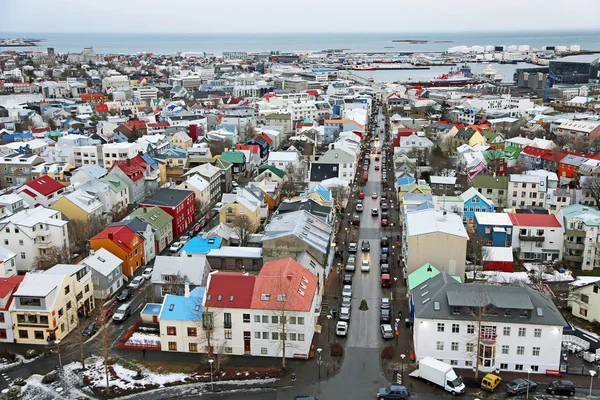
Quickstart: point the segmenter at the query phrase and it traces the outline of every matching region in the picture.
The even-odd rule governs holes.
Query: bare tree
[[[341,185],[337,185],[329,188],[331,193],[334,204],[335,210],[339,213],[343,212],[345,200],[347,200],[349,195],[349,188]]]
[[[474,236],[469,238],[467,245],[467,253],[470,259],[472,260],[475,274],[477,271],[477,266],[480,265],[482,270],[484,262],[490,258],[491,252],[489,248],[486,244],[486,240],[483,236],[479,235]]]
[[[592,176],[587,176],[581,188],[585,191],[587,191],[594,200],[596,206],[600,206],[600,176],[596,175]]]
[[[72,247],[72,250],[76,252],[83,252],[86,248],[88,240],[93,237],[105,228],[108,222],[105,217],[98,215],[92,215],[87,220],[73,219],[69,222],[68,227],[69,241]]]
[[[58,264],[67,264],[71,263],[72,258],[72,254],[71,249],[67,246],[54,246],[44,250],[34,261],[34,265],[36,265],[38,270],[46,270]]]
[[[201,198],[196,197],[195,199],[196,213],[198,214],[202,214],[204,213],[204,209],[206,206],[205,202],[203,202]]]
[[[247,215],[237,215],[232,221],[230,225],[238,239],[240,248],[241,247],[247,246],[249,242],[250,236],[257,231],[257,227],[255,222],[250,219]]]
[[[222,340],[217,342],[217,341],[213,342],[213,356],[215,363],[216,371],[220,371],[222,363],[226,361],[228,357],[227,348],[227,341]]]
[[[284,183],[281,189],[282,194],[286,197],[291,197],[297,195],[307,188],[307,179],[306,172],[304,168],[300,166],[294,166],[290,164],[286,167],[285,172]]]
[[[179,272],[175,275],[170,275],[168,279],[163,283],[164,293],[181,296],[185,295],[185,283],[188,282],[189,284],[189,279],[187,275],[183,275]]]
[[[467,307],[466,311],[473,321],[473,324],[468,324],[466,333],[467,351],[474,357],[475,377],[477,381],[479,374],[479,365],[486,364],[484,360],[493,358],[491,352],[495,351],[495,343],[489,345],[485,343],[486,341],[495,342],[497,333],[495,326],[486,326],[485,324],[489,317],[493,315],[493,309],[482,285],[474,285],[480,287],[469,293],[471,296],[471,302],[470,307]],[[483,365],[489,367],[492,365]]]

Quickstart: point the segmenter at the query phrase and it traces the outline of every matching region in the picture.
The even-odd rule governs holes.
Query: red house
[[[25,202],[32,206],[42,205],[46,207],[58,199],[58,197],[64,193],[66,189],[64,185],[48,175],[43,175],[24,184],[24,185],[17,189],[16,194],[23,198]]]
[[[194,222],[196,217],[196,212],[195,193],[192,191],[173,189],[169,189],[163,188],[150,197],[141,202],[140,207],[158,207],[173,217],[172,223],[173,235],[178,236],[187,231]]]
[[[513,272],[514,259],[513,258],[513,251],[512,247],[484,247],[486,254],[487,254],[483,263],[483,271],[492,271]]]

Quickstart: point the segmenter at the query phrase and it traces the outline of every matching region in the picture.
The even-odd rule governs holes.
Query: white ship
[[[503,77],[499,74],[497,70],[493,69],[489,63],[486,68],[484,70],[480,75],[484,78],[493,80],[498,82],[502,81]]]

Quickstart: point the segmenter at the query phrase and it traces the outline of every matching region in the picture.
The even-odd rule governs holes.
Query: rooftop
[[[252,305],[253,294],[256,278],[256,276],[249,275],[245,273],[237,272],[224,272],[218,271],[211,274],[209,278],[208,290],[206,298],[206,306],[210,307],[229,308],[235,308],[250,309]]]
[[[469,239],[463,224],[462,219],[459,215],[452,213],[448,213],[431,209],[428,209],[420,211],[416,211],[406,214],[407,236],[415,236],[424,235],[439,232]]]
[[[162,305],[162,309],[160,313],[159,320],[171,321],[174,320],[186,321],[193,320],[197,321],[202,319],[203,305],[203,301],[206,289],[205,287],[201,287],[199,286],[190,291],[189,297],[167,294],[164,299]]]
[[[514,226],[522,226],[545,227],[552,227],[561,228],[562,226],[554,214],[513,214],[512,212],[509,216]]]
[[[161,207],[162,206],[172,207],[176,207],[185,201],[189,196],[193,195],[194,192],[186,190],[174,189],[162,188],[149,198],[143,200],[141,204]]]

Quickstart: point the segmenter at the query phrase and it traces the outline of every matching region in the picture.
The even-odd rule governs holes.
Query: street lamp
[[[318,361],[317,359],[318,367],[318,376],[319,382],[321,379],[321,366],[323,362],[321,358],[321,354],[322,350],[321,348],[317,348],[318,356]]]
[[[530,375],[532,371],[531,367],[530,369],[529,367],[527,371],[528,375],[527,390],[526,395],[526,399],[528,399],[529,391],[530,381],[529,377],[530,379]]]
[[[331,314],[329,314],[327,315],[328,323],[328,342],[331,342],[331,321],[333,317]]]
[[[403,361],[406,356],[405,354],[402,354],[400,355],[401,359],[401,381],[403,384]]]
[[[592,397],[593,378],[596,374],[596,371],[594,370],[590,370],[589,373],[591,377],[590,382],[589,398],[590,397]]]
[[[211,387],[211,391],[214,391],[213,374],[213,365],[214,359],[209,359],[210,369]]]
[[[59,345],[61,341],[59,340],[55,340],[54,343],[56,344],[57,348],[58,357],[59,361],[59,366],[62,370],[62,361],[61,356],[60,349]]]

